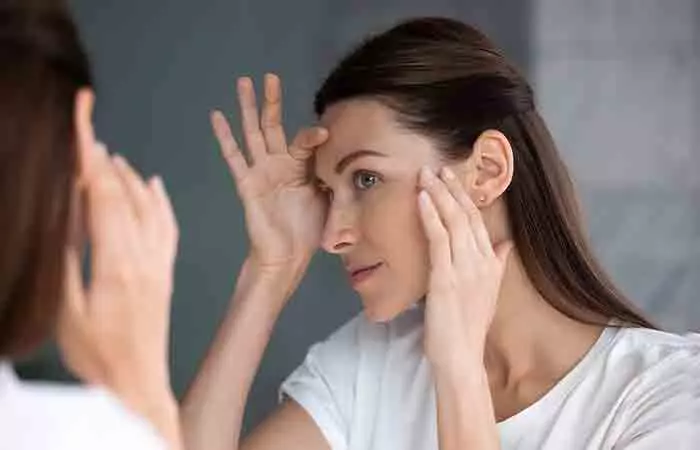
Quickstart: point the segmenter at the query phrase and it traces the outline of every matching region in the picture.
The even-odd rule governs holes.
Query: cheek
[[[367,204],[363,214],[364,218],[364,236],[370,238],[373,249],[377,251],[380,257],[385,259],[391,270],[392,276],[400,286],[400,290],[404,291],[404,296],[417,297],[424,295],[429,266],[427,242],[419,215],[417,200],[417,190],[411,186],[385,192],[383,198],[377,198]]]

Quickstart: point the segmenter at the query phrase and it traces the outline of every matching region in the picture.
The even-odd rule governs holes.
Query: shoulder
[[[700,335],[681,335],[657,330],[641,328],[622,328],[618,332],[607,359],[607,366],[613,368],[617,376],[628,378],[628,398],[633,399],[648,398],[649,393],[669,399],[673,398],[672,394],[683,397],[693,391],[700,392]]]
[[[690,334],[682,335],[658,330],[643,328],[621,328],[616,336],[615,343],[611,351],[611,357],[623,360],[628,365],[632,365],[644,369],[651,369],[655,367],[669,366],[674,367],[683,366],[689,369],[696,369],[698,365],[698,358],[700,358],[700,334]]]
[[[622,396],[618,415],[618,419],[624,429],[620,442],[632,442],[639,439],[662,439],[671,436],[690,436],[692,430],[697,430],[700,423],[700,335],[681,335],[643,328],[629,328],[620,330],[610,356],[616,359],[616,363],[612,368],[620,374],[630,374],[627,386]]]

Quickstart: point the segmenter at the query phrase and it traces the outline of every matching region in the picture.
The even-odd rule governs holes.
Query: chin
[[[375,323],[383,323],[391,321],[406,311],[412,308],[416,304],[415,300],[411,301],[393,302],[387,299],[374,302],[368,302],[363,299],[363,312],[368,321]]]

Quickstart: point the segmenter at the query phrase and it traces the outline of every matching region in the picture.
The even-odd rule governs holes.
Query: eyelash
[[[352,184],[354,189],[361,192],[365,192],[371,189],[377,185],[377,183],[381,182],[382,180],[381,176],[373,172],[365,170],[358,170],[353,172],[351,178]],[[358,183],[361,176],[367,176],[371,177],[375,180],[372,185],[368,187],[363,187]],[[333,198],[333,191],[327,186],[323,184],[319,184],[318,187],[319,191],[331,199]]]

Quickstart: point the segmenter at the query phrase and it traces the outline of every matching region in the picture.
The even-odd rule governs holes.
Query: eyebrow
[[[353,161],[362,157],[369,156],[386,157],[387,155],[377,151],[365,149],[361,149],[353,152],[343,157],[337,164],[335,168],[335,173],[338,174],[342,173]]]

